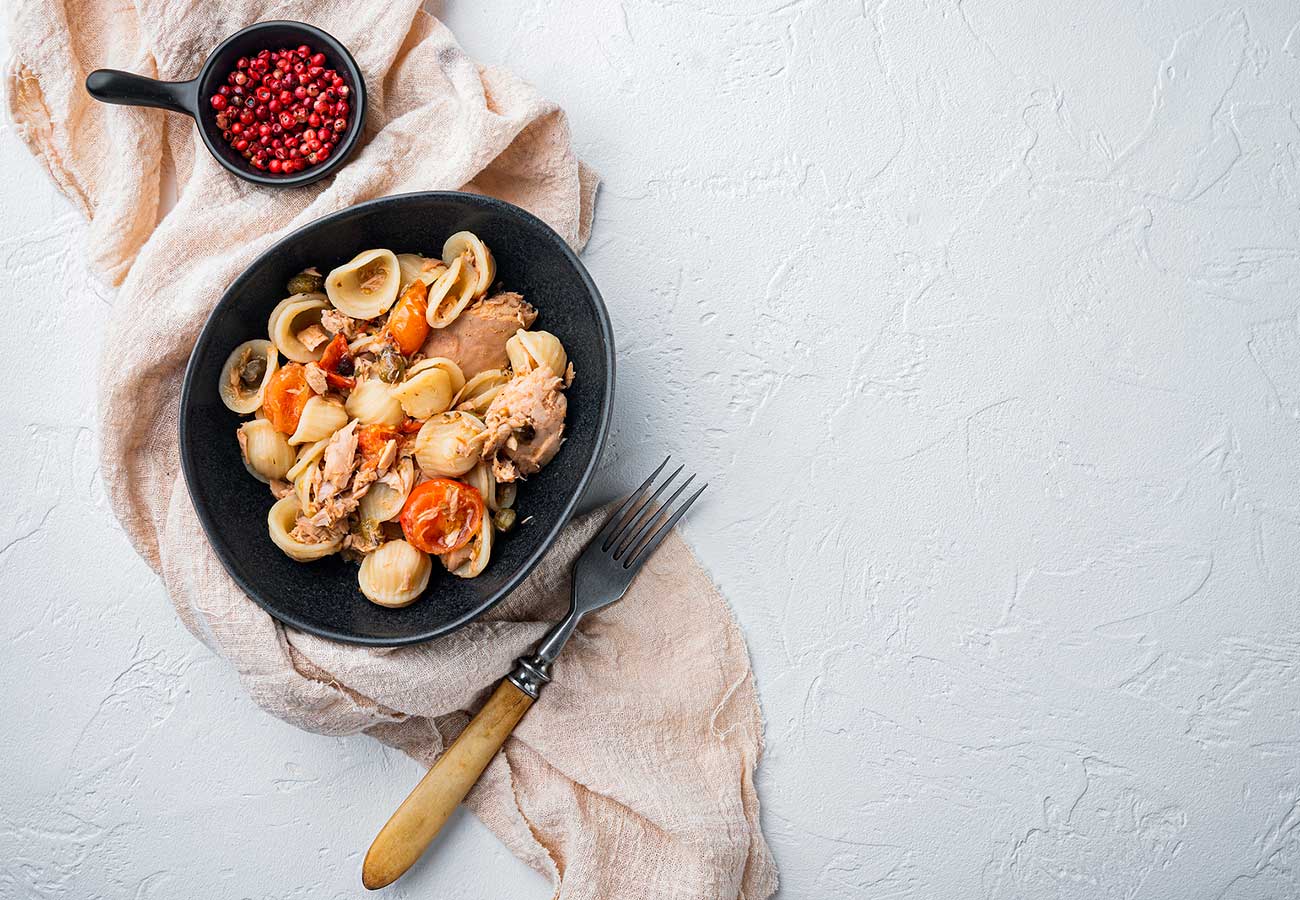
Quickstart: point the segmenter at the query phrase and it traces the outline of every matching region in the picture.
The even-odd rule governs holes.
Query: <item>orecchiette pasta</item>
[[[432,328],[443,328],[451,324],[470,303],[475,295],[476,274],[465,265],[466,255],[453,259],[448,269],[429,288],[426,320]]]
[[[224,404],[233,412],[244,415],[253,413],[260,408],[266,383],[279,367],[279,356],[274,345],[268,340],[251,340],[239,345],[228,357],[223,367],[219,385],[219,394]]]
[[[401,271],[396,255],[388,250],[377,249],[362,252],[347,263],[331,271],[326,277],[325,284],[328,297],[334,307],[350,317],[360,319],[372,319],[388,311],[397,298],[401,280]]]
[[[486,437],[484,422],[477,417],[464,411],[450,411],[436,415],[425,422],[416,436],[415,445],[415,458],[421,469],[428,476],[458,477],[470,471],[478,461],[480,449]]]
[[[306,300],[323,300],[328,306],[328,299],[325,294],[318,292],[303,292],[301,293],[293,293],[278,302],[268,318],[268,325],[267,330],[268,336],[273,342],[275,338],[276,328],[279,317],[288,306]]]
[[[443,558],[444,564],[448,566],[450,572],[460,578],[474,578],[483,572],[490,558],[493,540],[493,527],[491,517],[484,516],[477,533],[465,548],[457,554],[449,554]],[[452,557],[464,555],[467,550],[469,555],[462,562]],[[456,563],[453,568],[452,563]]]
[[[364,558],[361,564],[358,578],[361,592],[374,603],[388,607],[400,607],[408,605],[420,596],[427,587],[431,572],[431,562],[428,556],[404,540],[394,540],[385,543]]]
[[[481,372],[469,379],[453,401],[452,406],[481,416],[488,408],[495,397],[511,378],[505,370],[495,369]]]
[[[485,243],[470,231],[461,231],[450,236],[444,244],[442,255],[443,262],[450,267],[455,259],[466,259],[466,267],[472,275],[472,296],[481,296],[487,291],[495,277],[496,267],[494,258]]]
[[[527,373],[538,367],[548,367],[554,375],[564,378],[567,365],[567,355],[560,341],[554,335],[544,331],[526,331],[521,329],[505,343],[512,370],[517,373]]]
[[[362,518],[377,522],[389,521],[397,517],[415,481],[414,465],[410,458],[403,458],[392,471],[392,478],[374,482],[361,499],[358,508],[358,513]]]
[[[399,294],[418,278],[427,285],[431,285],[448,267],[439,259],[426,257],[412,253],[396,254],[401,274]]]
[[[464,387],[465,379],[458,365],[448,358],[434,358],[421,361],[408,369],[405,380],[393,387],[392,392],[407,415],[417,419],[426,419],[451,407],[454,396]]]
[[[368,379],[359,383],[349,394],[345,407],[348,416],[356,419],[363,424],[382,424],[395,425],[401,423],[405,417],[402,404],[391,387],[379,379]]]
[[[318,295],[308,295],[302,298],[285,304],[278,314],[273,316],[270,336],[281,353],[294,362],[304,363],[319,360],[323,352],[323,345],[329,336],[320,327],[321,315],[330,306],[326,300]],[[313,328],[317,338],[314,350],[303,343],[302,336]]]
[[[466,475],[464,480],[479,491],[490,511],[513,508],[518,486],[514,483],[498,483],[493,475],[491,466],[485,463],[479,463]]]
[[[517,293],[486,297],[496,278],[496,262],[487,246],[472,232],[458,232],[445,240],[440,257],[378,249],[365,250],[323,278],[314,267],[295,274],[266,322],[269,340],[250,340],[237,347],[221,369],[220,397],[232,412],[249,417],[235,433],[246,469],[277,496],[266,517],[271,541],[293,560],[308,562],[337,552],[359,562],[359,592],[379,606],[398,607],[414,602],[430,588],[433,554],[454,577],[476,578],[489,563],[496,534],[515,528],[516,480],[537,471],[560,448],[566,408],[567,355],[558,337],[544,331],[517,330],[510,308],[527,310],[526,328],[537,315]],[[486,299],[437,341],[424,327],[446,328],[479,298]],[[480,371],[486,360],[507,360],[510,368]]]
[[[245,467],[258,480],[268,483],[272,480],[283,480],[295,462],[295,454],[284,435],[278,431],[266,419],[255,419],[243,424],[238,431],[239,441]]]
[[[327,438],[347,424],[349,417],[343,405],[333,400],[328,400],[314,395],[307,402],[300,415],[298,427],[287,441],[291,444],[311,443]]]
[[[304,470],[318,462],[323,454],[326,447],[329,443],[328,439],[323,439],[299,449],[295,463],[285,475],[285,479],[292,482],[297,479]]]
[[[342,535],[320,543],[311,543],[303,541],[293,536],[301,510],[296,494],[289,494],[273,504],[268,514],[268,526],[271,539],[284,553],[299,562],[310,562],[338,552],[342,548],[343,540]]]

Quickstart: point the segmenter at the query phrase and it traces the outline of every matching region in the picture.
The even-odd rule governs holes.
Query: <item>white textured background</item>
[[[1295,2],[774,2],[589,2],[449,4],[444,16],[480,61],[509,64],[569,109],[579,150],[605,177],[588,261],[610,304],[620,345],[619,407],[600,492],[633,482],[668,449],[705,471],[716,488],[685,529],[747,630],[767,719],[768,752],[760,773],[764,818],[789,898],[1292,898],[1300,895],[1300,327],[1300,9]],[[86,285],[78,223],[10,133],[0,135],[0,256],[5,274],[0,548],[0,896],[50,898],[328,900],[359,895],[359,855],[418,774],[415,764],[363,738],[335,741],[297,732],[254,709],[230,672],[182,631],[154,579],[114,525],[97,482],[91,352],[110,312],[111,296]],[[547,887],[463,814],[438,849],[391,897],[546,897]],[[83,355],[51,357],[71,336]]]

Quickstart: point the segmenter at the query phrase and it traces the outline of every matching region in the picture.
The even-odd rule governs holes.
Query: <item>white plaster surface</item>
[[[597,493],[632,483],[668,450],[698,466],[715,486],[685,530],[733,605],[749,639],[767,722],[768,751],[759,775],[764,820],[789,898],[1292,898],[1300,895],[1300,326],[1300,9],[1293,0],[1104,2],[692,2],[450,3],[445,18],[483,63],[508,63],[568,108],[580,151],[605,177],[587,261],[610,303],[619,341],[619,408]],[[86,285],[77,220],[8,132],[0,136],[0,257],[5,271],[0,482],[0,897],[337,899],[359,895],[358,861],[374,830],[418,776],[416,765],[364,738],[336,740],[300,733],[256,710],[230,671],[183,632],[154,578],[115,527],[97,480],[92,351],[111,309],[111,294]],[[445,841],[391,897],[547,897],[548,887],[463,814]],[[53,360],[69,332],[87,352]]]

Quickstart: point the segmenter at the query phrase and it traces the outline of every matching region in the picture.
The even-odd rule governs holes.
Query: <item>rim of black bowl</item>
[[[356,204],[321,217],[298,228],[262,252],[232,282],[207,317],[188,360],[182,384],[178,426],[181,466],[189,497],[209,544],[227,573],[250,599],[277,621],[307,633],[353,645],[393,647],[425,642],[452,632],[483,616],[513,592],[552,548],[556,539],[569,523],[588,486],[603,453],[612,413],[615,378],[615,351],[612,327],[604,301],[593,279],[572,248],[547,223],[522,208],[490,196],[458,191],[427,191],[391,195]],[[607,374],[604,385],[593,453],[553,527],[512,577],[479,607],[458,618],[422,633],[398,639],[350,635],[282,614],[263,601],[258,590],[244,580],[227,561],[211,511],[195,501],[197,476],[189,436],[188,401],[194,387],[199,349],[209,343],[216,320],[228,298],[252,271],[277,253],[284,246],[300,239],[301,233],[336,218],[399,199],[418,198],[467,200],[504,212],[530,224],[546,235],[576,269],[592,300],[602,337]]]
[[[345,45],[327,32],[308,23],[291,20],[269,20],[252,24],[230,35],[209,54],[197,80],[196,122],[201,138],[211,155],[227,170],[244,180],[264,186],[283,187],[305,186],[333,174],[346,163],[356,148],[363,129],[367,102],[367,89],[360,69]],[[208,97],[218,86],[213,79],[223,79],[238,57],[247,54],[246,48],[231,54],[230,49],[266,32],[281,32],[294,31],[305,39],[299,43],[317,42],[335,69],[341,69],[353,95],[349,113],[349,125],[343,140],[329,160],[289,176],[257,172],[222,141]]]

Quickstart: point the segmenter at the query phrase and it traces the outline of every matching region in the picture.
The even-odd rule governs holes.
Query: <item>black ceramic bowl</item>
[[[336,172],[347,160],[360,140],[366,107],[366,87],[360,70],[345,46],[323,30],[299,21],[267,21],[248,26],[225,39],[209,56],[195,79],[182,82],[165,82],[122,71],[105,69],[92,71],[86,78],[86,89],[95,99],[114,104],[156,107],[186,114],[195,119],[203,143],[220,164],[237,176],[260,185],[291,187],[309,184]],[[305,43],[327,57],[326,67],[336,69],[349,87],[349,125],[328,161],[287,176],[253,169],[222,137],[208,98],[219,89],[241,56],[254,55],[264,48],[295,47]]]
[[[608,316],[598,290],[577,257],[556,233],[536,217],[503,201],[464,192],[432,192],[393,196],[350,207],[298,229],[251,262],[215,306],[196,343],[185,376],[181,398],[179,438],[183,472],[196,512],[219,559],[248,595],[274,617],[304,631],[351,643],[394,645],[423,641],[450,631],[484,613],[518,585],[549,548],[573,512],[597,462],[608,428],[614,381],[614,344]],[[520,486],[516,506],[522,523],[494,543],[492,558],[479,578],[459,580],[436,562],[426,594],[407,608],[389,609],[370,603],[358,590],[357,565],[335,556],[307,564],[290,560],[269,539],[266,516],[274,500],[265,486],[246,473],[234,433],[243,418],[227,410],[218,395],[218,380],[226,357],[241,341],[266,337],[266,321],[291,276],[312,265],[325,272],[370,247],[437,255],[445,238],[459,230],[471,230],[485,240],[497,262],[497,282],[524,295],[539,311],[536,327],[559,336],[577,373],[569,390],[566,441],[551,463]]]

